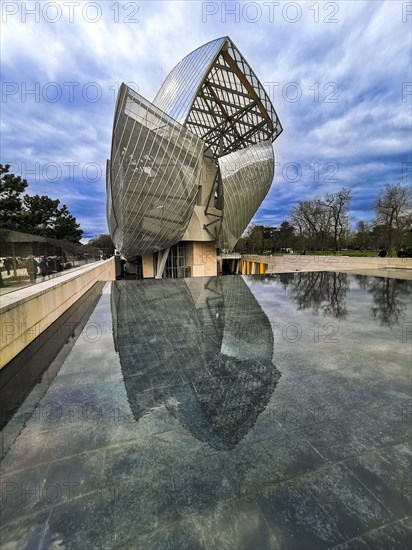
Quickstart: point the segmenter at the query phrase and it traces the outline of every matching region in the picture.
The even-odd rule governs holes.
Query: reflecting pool
[[[37,386],[48,380],[42,392],[33,388],[3,431],[1,548],[47,548],[232,549],[405,548],[409,546],[412,490],[410,429],[412,417],[411,387],[412,281],[327,272],[255,276],[241,276],[116,282],[106,284],[64,358],[55,358]]]

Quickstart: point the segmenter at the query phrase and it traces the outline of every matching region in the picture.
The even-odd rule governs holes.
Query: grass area
[[[378,251],[370,251],[348,250],[340,251],[335,254],[338,256],[361,257],[378,257]],[[311,256],[311,255],[328,256],[333,256],[335,252],[331,251],[306,251],[306,255]],[[271,254],[256,252],[241,252],[246,255],[251,254],[260,255],[283,256],[287,254],[284,252],[274,252]],[[396,255],[391,256],[396,258]]]
[[[368,251],[350,250],[346,250],[344,251],[340,251],[335,254],[338,256],[363,257],[378,257],[378,251]],[[318,255],[327,256],[334,255],[333,251],[326,251],[324,252],[313,252],[307,253],[313,255]]]

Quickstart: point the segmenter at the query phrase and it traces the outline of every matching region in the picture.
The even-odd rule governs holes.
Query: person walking
[[[10,275],[10,273],[13,267],[13,260],[9,257],[4,260],[4,267],[7,272],[7,275]]]
[[[41,261],[40,264],[41,275],[44,277],[46,277],[50,275],[51,273],[51,264],[50,259],[46,256],[44,256]]]
[[[31,284],[34,284],[36,281],[37,273],[37,269],[39,265],[39,264],[31,254],[26,262],[26,267],[27,271],[30,281]]]

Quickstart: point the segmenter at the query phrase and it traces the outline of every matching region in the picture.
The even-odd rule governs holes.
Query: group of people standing
[[[40,275],[44,277],[51,275],[53,271],[51,261],[47,256],[43,256],[39,263],[35,258],[31,254],[23,265],[17,263],[17,261],[13,264],[13,259],[9,257],[3,260],[3,268],[6,272],[8,276],[10,275],[12,270],[21,267],[25,267],[31,283],[35,282],[40,268]]]
[[[37,262],[35,258],[31,254],[26,262],[26,269],[31,283],[35,283],[38,273],[38,268],[40,268],[40,274],[43,278],[51,275],[53,271],[50,259],[46,256],[43,256],[40,262]]]

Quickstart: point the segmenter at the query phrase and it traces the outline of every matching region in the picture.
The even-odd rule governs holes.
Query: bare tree
[[[303,201],[299,201],[292,211],[291,216],[292,224],[297,226],[310,240],[312,248],[320,250],[325,250],[330,229],[330,220],[331,216],[329,211],[322,206],[320,199],[317,198],[313,200]]]
[[[397,183],[396,185],[390,184],[385,185],[385,187],[378,195],[375,206],[377,216],[376,223],[384,226],[387,234],[388,251],[391,255],[393,245],[402,246],[403,236],[410,227],[411,215],[411,193],[408,187]]]
[[[349,223],[348,220],[348,210],[351,199],[351,193],[349,189],[344,188],[340,191],[333,194],[326,194],[324,201],[319,201],[321,205],[330,210],[330,214],[333,236],[333,245],[334,253],[335,255],[340,248],[343,234],[348,230]]]

